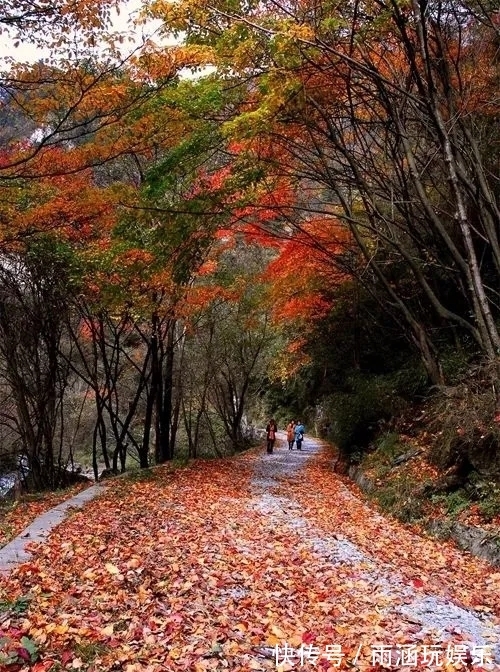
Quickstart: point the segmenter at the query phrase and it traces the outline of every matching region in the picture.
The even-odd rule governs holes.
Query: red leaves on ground
[[[306,466],[306,478],[286,486],[288,495],[293,494],[305,508],[308,517],[314,519],[321,527],[325,534],[338,532],[375,558],[392,566],[417,588],[425,587],[446,598],[451,597],[465,606],[477,608],[479,604],[500,617],[500,604],[497,599],[500,588],[500,575],[498,569],[481,560],[459,550],[453,542],[433,539],[418,533],[410,527],[376,513],[364,500],[357,487],[345,477],[332,476],[330,455],[326,452]],[[315,483],[314,491],[320,495],[310,498],[310,486]],[[336,505],[327,505],[332,501]]]
[[[121,479],[110,485],[106,493],[75,514],[52,533],[46,545],[39,547],[34,560],[1,580],[0,590],[11,599],[29,594],[32,599],[28,613],[19,619],[19,629],[37,643],[43,655],[37,665],[58,661],[64,668],[103,672],[119,669],[129,672],[232,670],[294,670],[287,662],[276,666],[275,646],[309,649],[342,646],[341,669],[347,669],[358,654],[357,670],[384,669],[369,662],[370,645],[385,642],[389,644],[431,643],[418,640],[418,625],[394,611],[394,599],[365,568],[366,562],[335,563],[314,544],[341,536],[355,544],[358,549],[394,573],[418,594],[427,591],[483,610],[491,616],[499,609],[500,574],[486,564],[459,552],[450,544],[423,538],[398,523],[381,517],[355,496],[331,470],[331,460],[327,452],[305,468],[300,478],[282,482],[278,492],[255,487],[250,480],[253,465],[262,468],[262,455],[252,452],[233,460],[198,462],[190,468],[173,472],[163,467],[155,469],[150,477],[135,481]],[[323,657],[315,667],[306,661],[302,669],[336,670],[340,668]],[[456,663],[441,670],[462,669]],[[284,449],[280,459],[289,459]]]
[[[35,518],[86,488],[92,483],[87,484],[79,483],[65,490],[34,495],[26,495],[18,501],[11,503],[6,503],[0,511],[0,547],[4,546],[8,542],[23,531]]]

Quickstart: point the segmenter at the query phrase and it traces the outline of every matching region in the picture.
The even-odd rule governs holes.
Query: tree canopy
[[[53,316],[53,341],[36,361],[38,386],[28,394],[51,399],[50,428],[43,429],[39,411],[29,411],[23,359],[2,353],[9,412],[4,415],[12,445],[40,468],[39,484],[56,484],[70,455],[64,404],[77,405],[90,420],[94,467],[124,468],[129,453],[143,465],[173,458],[178,441],[198,455],[201,437],[216,450],[245,446],[249,416],[277,403],[285,411],[293,389],[297,404],[313,406],[329,395],[347,391],[358,374],[393,374],[403,361],[417,361],[429,386],[449,384],[448,354],[455,347],[465,363],[482,366],[492,395],[491,420],[499,403],[499,331],[500,211],[498,177],[499,13],[493,3],[392,1],[256,3],[151,0],[143,6],[143,18],[162,21],[161,41],[148,40],[125,55],[112,24],[115,2],[3,3],[0,14],[0,31],[49,49],[49,56],[31,65],[8,59],[0,80],[2,300],[6,348],[42,346],[9,344],[8,323],[34,321],[44,306]]]

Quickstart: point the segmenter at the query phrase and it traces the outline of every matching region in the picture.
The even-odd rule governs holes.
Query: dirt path
[[[224,670],[320,670],[355,669],[500,670],[500,622],[496,610],[500,575],[495,570],[449,546],[423,538],[369,509],[331,470],[329,456],[321,457],[321,444],[307,437],[301,453],[281,447],[271,456],[255,451],[235,459],[200,463],[191,468],[171,473],[158,470],[145,482],[112,484],[106,493],[56,528],[30,561],[0,581],[2,593],[31,598],[30,609],[21,624],[25,635],[39,643],[44,672],[51,661],[68,669],[137,672]]]

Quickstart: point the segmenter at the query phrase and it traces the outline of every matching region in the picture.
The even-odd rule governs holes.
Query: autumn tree
[[[141,466],[148,466],[151,422],[151,399],[156,398],[157,418],[168,417],[167,422],[161,420],[156,437],[165,448],[156,452],[163,459],[173,454],[170,432],[169,389],[159,374],[170,360],[176,286],[188,279],[191,259],[197,259],[204,244],[196,233],[179,225],[176,234],[164,202],[146,202],[140,191],[146,182],[151,186],[150,172],[192,127],[174,92],[178,71],[190,64],[193,58],[179,47],[159,50],[151,41],[134,49],[120,46],[124,37],[111,29],[112,11],[117,2],[59,2],[50,6],[34,3],[6,5],[0,19],[1,30],[13,40],[29,40],[48,49],[48,56],[34,64],[16,63],[13,57],[6,59],[1,81],[0,114],[3,147],[0,159],[0,182],[5,194],[0,211],[0,243],[3,251],[21,267],[31,241],[47,235],[57,243],[70,244],[78,270],[59,297],[65,338],[56,330],[53,335],[73,348],[58,347],[57,366],[67,367],[92,391],[95,399],[94,468],[97,474],[97,442],[106,466],[125,468],[126,446],[135,447]],[[144,358],[141,362],[130,350],[130,340],[135,337],[143,346]],[[146,397],[144,437],[134,428]],[[133,383],[135,389],[125,389],[124,378]],[[65,394],[61,387],[59,403]]]
[[[2,255],[0,274],[0,299],[1,365],[2,375],[9,387],[13,402],[12,413],[4,410],[1,420],[15,432],[20,448],[19,453],[25,460],[30,483],[37,489],[58,487],[65,482],[65,469],[70,458],[64,449],[64,398],[69,379],[69,369],[59,355],[63,342],[67,285],[69,281],[67,251],[47,240],[35,242],[21,259],[18,255]]]
[[[36,209],[37,198],[25,197],[28,190],[38,191],[40,182],[45,183],[49,202],[51,184],[65,175],[78,175],[91,169],[94,187],[127,184],[135,188],[139,186],[149,165],[175,143],[183,132],[183,116],[170,107],[168,113],[161,100],[162,94],[177,77],[179,70],[190,64],[191,58],[177,46],[159,50],[153,42],[127,47],[125,36],[112,30],[112,10],[120,4],[106,1],[67,3],[63,0],[48,7],[41,3],[27,3],[18,7],[6,5],[3,20],[6,37],[33,42],[36,46],[48,48],[43,58],[32,64],[14,61],[15,49],[10,57],[4,60],[0,84],[0,131],[3,143],[0,159],[0,183],[5,194],[0,212],[0,241],[4,246],[48,228],[43,213],[34,213],[28,225],[23,225],[23,217],[14,215]]]
[[[210,446],[216,454],[223,454],[225,450],[237,451],[249,444],[248,419],[255,401],[272,375],[275,364],[277,340],[271,325],[272,306],[267,294],[268,286],[264,273],[269,260],[269,251],[262,246],[249,243],[227,231],[215,246],[200,275],[191,288],[186,321],[182,367],[182,415],[190,453],[193,457]]]
[[[76,340],[80,361],[74,364],[74,371],[91,387],[96,403],[96,420],[93,443],[94,465],[97,461],[97,449],[100,444],[106,466],[107,443],[111,440],[113,445],[108,461],[113,470],[124,469],[127,452],[138,458],[141,468],[150,465],[152,443],[155,462],[173,459],[180,411],[179,378],[179,356],[183,330],[181,319],[193,277],[209,249],[215,229],[223,214],[216,175],[221,159],[216,158],[221,138],[207,122],[192,115],[176,147],[164,149],[155,159],[143,162],[140,189],[129,184],[120,189],[120,213],[111,227],[93,240],[89,237],[78,253],[84,265],[84,297],[77,296],[74,304],[81,321],[72,327],[72,335]],[[193,86],[180,83],[165,91],[158,101],[175,110],[173,123],[187,111],[181,92]],[[206,105],[217,105],[211,95]]]
[[[467,2],[389,3],[353,2],[333,9],[325,4],[260,5],[254,8],[229,8],[217,4],[206,7],[175,3],[164,14],[167,26],[187,30],[188,42],[204,41],[214,47],[214,61],[229,86],[240,76],[240,86],[247,91],[246,103],[226,126],[228,133],[240,138],[266,138],[276,150],[272,167],[279,175],[285,173],[309,188],[346,223],[366,263],[360,277],[375,283],[421,356],[432,382],[443,382],[439,359],[439,343],[449,330],[457,330],[465,340],[472,340],[485,357],[495,364],[500,344],[497,325],[496,292],[498,273],[498,192],[491,168],[490,148],[494,134],[494,83],[499,76],[495,48],[498,37],[498,21],[493,7]],[[251,151],[256,162],[262,157],[254,142]],[[481,64],[482,76],[477,76],[477,58]]]

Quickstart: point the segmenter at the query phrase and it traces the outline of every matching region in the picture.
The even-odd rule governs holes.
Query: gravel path
[[[424,595],[407,584],[393,567],[385,566],[376,559],[369,556],[340,534],[328,537],[300,515],[300,506],[290,498],[273,493],[284,479],[301,479],[301,466],[315,453],[321,449],[321,442],[306,437],[302,451],[288,451],[282,447],[272,455],[263,455],[262,460],[257,463],[252,481],[254,496],[250,504],[251,509],[265,515],[281,531],[289,529],[291,533],[299,533],[303,544],[328,566],[342,566],[356,571],[356,586],[365,585],[367,590],[373,591],[371,598],[389,617],[397,615],[400,619],[414,625],[416,639],[432,642],[450,640],[450,635],[457,634],[471,650],[486,650],[494,661],[482,668],[489,670],[500,670],[500,628],[490,622],[488,616],[483,613],[467,610],[439,596],[431,594]],[[286,445],[284,434],[280,433],[281,446]],[[378,514],[374,513],[382,525],[385,519]],[[397,669],[406,669],[398,665]],[[355,497],[347,492],[348,496]]]

